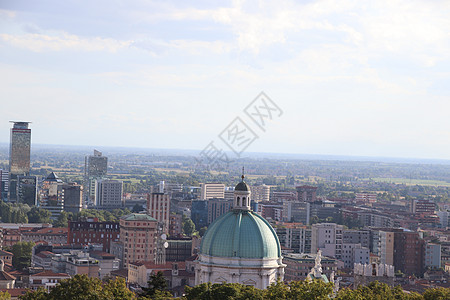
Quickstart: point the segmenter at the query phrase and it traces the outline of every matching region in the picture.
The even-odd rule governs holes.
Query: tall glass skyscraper
[[[11,121],[13,124],[13,128],[11,128],[10,145],[9,179],[9,195],[8,200],[13,202],[17,202],[17,190],[18,176],[29,176],[30,170],[30,160],[31,138],[31,129],[28,128],[30,122],[19,122]]]

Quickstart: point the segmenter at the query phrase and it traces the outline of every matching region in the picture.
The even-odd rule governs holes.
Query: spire
[[[244,174],[244,167],[242,167],[242,174],[241,179],[242,177],[242,182],[243,182],[245,177]]]

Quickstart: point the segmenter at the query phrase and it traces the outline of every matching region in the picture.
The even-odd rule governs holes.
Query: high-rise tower
[[[31,138],[31,129],[28,128],[30,122],[21,122],[11,121],[13,124],[13,128],[11,128],[10,143],[10,151],[9,174],[9,201],[16,202],[17,200],[17,176],[28,176],[30,172],[30,160]]]

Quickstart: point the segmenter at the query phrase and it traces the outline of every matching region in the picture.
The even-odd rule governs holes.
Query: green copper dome
[[[257,214],[251,211],[239,210],[233,210],[222,216],[210,225],[202,240],[200,251],[201,254],[217,257],[260,258],[277,258],[281,257],[280,243],[274,230],[266,220]]]

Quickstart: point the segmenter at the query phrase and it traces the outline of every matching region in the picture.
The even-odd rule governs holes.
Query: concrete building
[[[379,253],[380,257],[380,261],[382,264],[393,265],[394,265],[394,238],[395,240],[394,232],[386,231],[380,231],[379,234],[380,242]]]
[[[102,156],[102,152],[95,150],[94,151],[94,155],[90,155],[85,157],[85,174],[87,177],[102,178],[106,176],[107,174],[107,166],[108,158],[104,156]]]
[[[317,187],[304,185],[302,186],[300,186],[296,187],[298,197],[298,201],[301,202],[316,202],[317,200],[317,194],[316,196],[317,191]]]
[[[64,182],[52,171],[46,178],[43,182],[42,186],[40,190],[40,205],[41,207],[50,211],[52,215],[52,219],[56,219],[59,215],[64,209],[64,204],[63,189],[62,189]]]
[[[38,205],[38,181],[36,176],[27,176],[17,175],[17,181],[16,202],[24,204],[28,204],[30,206]]]
[[[355,263],[365,264],[369,264],[370,262],[370,252],[368,248],[364,247],[362,247],[360,243],[356,244],[345,243],[343,244],[342,255],[342,259],[344,263],[344,267],[352,269]]]
[[[441,267],[441,244],[428,243],[426,244],[425,253],[425,267],[432,269],[440,269]]]
[[[311,230],[299,223],[285,223],[283,224],[275,225],[275,230],[281,245],[288,249],[292,249],[296,253],[311,253]]]
[[[288,222],[300,222],[306,225],[310,224],[311,209],[311,205],[309,202],[287,201],[283,201],[283,221]]]
[[[370,193],[364,192],[366,193],[356,193],[355,201],[356,203],[360,203],[368,205],[371,205],[377,201],[377,194],[375,193]]]
[[[212,198],[207,201],[208,203],[208,224],[210,224],[216,220],[216,219],[230,211],[232,206],[232,201],[228,201],[224,199],[223,199]]]
[[[8,196],[9,184],[9,172],[5,170],[0,169],[0,200],[7,201]]]
[[[191,218],[197,228],[201,228],[207,226],[208,224],[208,202],[205,200],[200,200],[196,201],[192,201],[191,210]]]
[[[86,201],[89,206],[95,205],[96,191],[96,181],[102,179],[106,179],[107,173],[108,158],[102,155],[101,151],[94,150],[94,154],[85,157],[85,180],[84,184],[86,192],[85,193]]]
[[[251,197],[250,187],[244,181],[242,175],[242,181],[236,185],[233,203],[233,210],[222,216],[210,225],[203,238],[195,270],[195,284],[210,282],[215,283],[239,283],[253,286],[260,289],[264,289],[272,283],[283,279],[285,266],[282,262],[281,247],[275,232],[268,222],[250,209]]]
[[[147,206],[148,214],[159,222],[163,224],[163,232],[167,234],[169,232],[170,214],[170,197],[168,194],[160,193],[152,193],[148,195],[147,202]]]
[[[74,183],[63,184],[62,187],[63,194],[64,200],[64,211],[74,213],[78,213],[82,210],[83,198],[83,188],[81,185]]]
[[[255,186],[251,186],[252,198],[252,200],[258,203],[259,202],[269,202],[270,200],[270,186],[263,184],[264,185]]]
[[[285,273],[285,281],[287,282],[305,280],[309,273],[311,269],[315,266],[316,254],[298,253],[289,253],[284,255],[283,259],[283,263],[286,264]],[[322,257],[321,262],[323,272],[329,279],[332,272],[336,273],[338,269],[342,266],[340,262],[337,259],[329,257]]]
[[[440,225],[444,228],[449,226],[450,214],[450,212],[448,211],[439,211],[438,210],[437,215],[439,218]]]
[[[370,249],[370,230],[357,230],[345,229],[343,232],[343,243],[354,244],[359,244],[363,247]]]
[[[115,208],[119,208],[124,206],[123,193],[123,182],[118,180],[101,179],[96,181],[96,197],[95,199],[97,207],[107,209]]]
[[[31,139],[31,129],[29,129],[29,122],[17,122],[11,121],[13,124],[13,128],[11,128],[10,142],[10,146],[9,175],[9,190],[8,201],[13,202],[17,202],[17,176],[30,176],[30,161]]]
[[[145,214],[140,214],[134,213],[120,218],[120,241],[123,245],[124,252],[123,253],[123,258],[124,266],[128,266],[129,263],[139,261],[154,262],[155,258],[157,242],[157,230],[158,224],[157,220]]]
[[[200,186],[201,189],[200,200],[208,200],[214,198],[221,198],[223,199],[225,195],[224,196],[225,189],[225,185],[220,183],[201,183]]]
[[[412,211],[415,215],[422,216],[431,215],[435,214],[436,204],[432,201],[424,199],[421,199],[417,200],[412,200],[412,206],[411,204]]]
[[[317,224],[313,224],[311,228],[312,232],[311,239],[311,252],[315,253],[318,249],[322,251],[325,256],[342,259],[343,233],[344,226],[333,223],[319,223]]]
[[[178,214],[172,213],[169,216],[169,236],[176,236],[182,234],[182,222],[183,218],[182,214]]]

